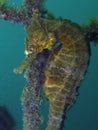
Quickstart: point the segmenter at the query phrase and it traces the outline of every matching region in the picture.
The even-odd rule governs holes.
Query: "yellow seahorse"
[[[43,85],[43,90],[50,103],[50,109],[48,125],[47,130],[60,130],[62,126],[63,122],[62,123],[63,119],[64,111],[69,108],[69,106],[73,104],[75,102],[77,94],[77,89],[81,80],[83,78],[88,65],[89,57],[89,50],[86,39],[81,30],[79,26],[75,24],[68,20],[64,20],[56,19],[52,20],[40,18],[40,14],[35,13],[35,17],[32,18],[32,20],[31,24],[27,27],[28,33],[28,38],[26,46],[26,51],[28,52],[28,56],[30,53],[34,53],[35,56],[44,49],[50,49],[52,52],[48,62],[48,64],[45,70],[45,81]],[[60,44],[56,47],[55,48],[57,42],[58,43]]]
[[[45,19],[41,18],[39,13],[35,12],[30,25],[27,27],[28,37],[26,44],[26,49],[27,59],[26,63],[27,63],[29,55],[34,56],[31,58],[36,58],[37,55],[45,49],[49,49],[51,52],[50,56],[48,60],[48,63],[45,70],[45,80],[43,85],[43,89],[45,96],[49,99],[50,105],[48,126],[47,126],[46,130],[58,130],[62,129],[63,119],[64,112],[75,102],[77,94],[77,89],[82,78],[83,78],[88,65],[89,57],[89,49],[87,43],[87,41],[81,30],[79,26],[75,24],[68,20],[62,19],[64,20],[58,19],[52,19],[54,20]],[[24,66],[18,68],[17,71],[21,70],[25,69],[25,66],[27,69],[27,64],[25,65],[23,64]],[[56,43],[60,43],[57,46]]]

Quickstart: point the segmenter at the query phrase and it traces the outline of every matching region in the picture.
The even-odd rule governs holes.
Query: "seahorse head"
[[[26,48],[25,52],[27,55],[31,54],[31,53],[35,55],[35,56],[43,50],[46,49],[51,49],[54,44],[56,43],[56,39],[54,33],[47,30],[44,25],[46,23],[40,18],[40,14],[34,14],[34,18],[33,16],[31,23],[27,28],[28,35],[28,39],[26,41]]]
[[[51,33],[47,34],[49,35],[47,37],[44,32],[39,32],[38,34],[40,35],[36,35],[36,32],[35,34],[35,35],[34,35],[30,38],[27,39],[26,46],[26,53],[27,55],[32,53],[33,54],[35,55],[41,52],[42,50],[47,49],[51,50],[52,46],[55,44],[56,40],[53,34]]]

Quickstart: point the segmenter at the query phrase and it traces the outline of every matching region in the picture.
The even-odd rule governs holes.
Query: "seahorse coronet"
[[[34,17],[35,18],[32,18],[31,24],[27,27],[28,33],[28,38],[26,44],[26,50],[25,50],[27,55],[31,54],[32,52],[34,56],[35,54],[35,58],[37,54],[41,52],[45,49],[47,49],[51,50],[53,45],[57,42],[55,41],[57,41],[55,36],[53,32],[45,28],[44,25],[45,23],[48,24],[48,22],[51,22],[46,20],[47,19],[42,19]]]

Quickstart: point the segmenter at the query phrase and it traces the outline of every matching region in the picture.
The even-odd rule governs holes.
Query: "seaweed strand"
[[[39,109],[42,101],[41,94],[41,88],[42,90],[41,86],[45,79],[43,78],[45,78],[44,74],[45,66],[46,66],[49,55],[49,51],[46,49],[47,50],[43,50],[43,52],[39,53],[37,56],[32,62],[30,67],[25,75],[25,76],[27,80],[27,84],[23,91],[22,98],[21,98],[23,109],[23,114],[24,130],[38,130],[41,125],[42,120],[39,113]]]

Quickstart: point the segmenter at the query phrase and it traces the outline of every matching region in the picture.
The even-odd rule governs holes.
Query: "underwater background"
[[[13,73],[13,69],[18,66],[21,62],[21,60],[25,57],[24,53],[26,33],[24,26],[22,24],[18,24],[14,23],[8,21],[0,20],[0,105],[2,105],[6,106],[13,117],[16,123],[15,129],[13,130],[22,130],[22,117],[21,98],[21,94],[23,89],[26,84],[26,81],[23,75],[17,75]],[[76,102],[73,106],[67,113],[67,118],[65,122],[65,126],[63,130],[98,130],[98,45],[94,46],[94,44],[91,44],[91,57],[89,67],[86,75],[84,79],[81,83],[79,90],[79,94],[78,98]],[[45,3],[46,6],[56,17],[61,16],[65,18],[69,19],[77,23],[88,23],[91,16],[93,17],[97,17],[98,19],[98,0],[74,0],[76,1],[70,0],[47,0],[46,5]],[[44,114],[45,120],[47,120],[46,113],[47,115],[48,104],[44,103],[42,107],[42,111]],[[9,0],[9,4],[13,4],[14,3],[18,5],[16,6],[21,6],[23,2],[22,0]],[[45,123],[41,129],[41,130],[45,130],[46,125]]]

